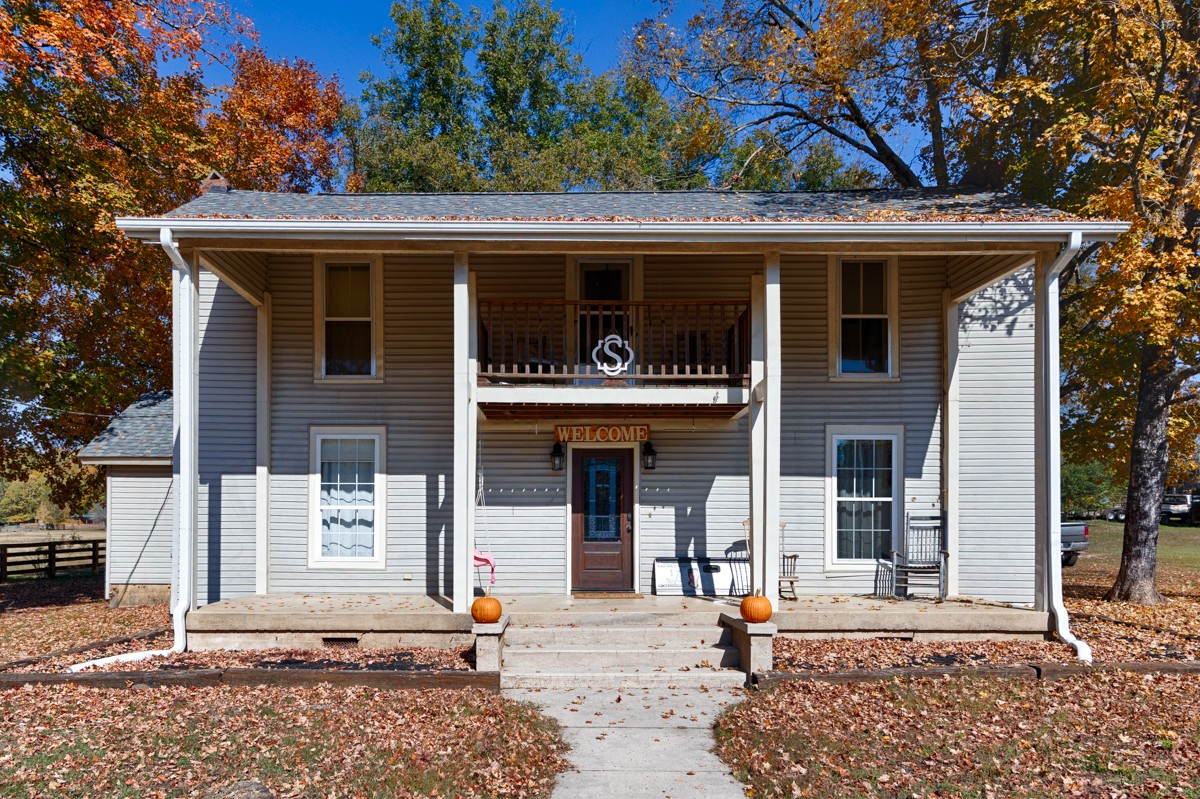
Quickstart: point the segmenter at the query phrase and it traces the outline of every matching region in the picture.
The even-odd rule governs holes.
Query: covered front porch
[[[450,598],[385,594],[303,594],[247,595],[210,604],[187,614],[189,648],[196,649],[304,648],[331,645],[364,647],[469,645],[475,642],[470,615],[454,613]],[[1024,638],[1043,639],[1051,629],[1048,612],[983,602],[923,600],[890,601],[868,596],[801,596],[796,600],[779,603],[771,620],[780,635],[817,638],[872,637],[924,640],[959,640]],[[581,631],[648,628],[690,628],[702,635],[705,630],[716,632],[721,614],[738,615],[738,600],[729,598],[653,596],[634,598],[584,598],[547,595],[499,597],[511,626],[533,628],[573,627]]]

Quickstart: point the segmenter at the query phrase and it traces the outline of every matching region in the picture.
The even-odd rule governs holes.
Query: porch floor
[[[197,648],[321,645],[321,636],[358,635],[361,645],[432,644],[458,645],[472,642],[470,615],[453,613],[448,599],[441,597],[377,594],[280,594],[243,596],[208,605],[187,615],[188,634]],[[781,634],[807,637],[1002,638],[1043,636],[1049,629],[1048,613],[1004,605],[958,600],[939,602],[926,599],[888,600],[865,596],[801,596],[797,601],[781,600],[772,619]],[[576,598],[562,595],[500,596],[511,624],[531,626],[714,626],[722,613],[737,614],[738,600],[729,598],[658,596],[635,598]]]

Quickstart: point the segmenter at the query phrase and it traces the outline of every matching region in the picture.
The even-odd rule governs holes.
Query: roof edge
[[[173,461],[172,457],[152,456],[139,457],[135,456],[113,456],[97,455],[91,456],[79,454],[77,458],[81,463],[91,466],[118,466],[122,465],[139,466],[173,466]]]
[[[586,221],[286,219],[259,219],[196,217],[116,217],[116,227],[133,239],[157,243],[162,229],[169,228],[176,237],[260,238],[265,237],[305,240],[328,239],[454,241],[493,241],[501,234],[511,241],[550,241],[581,240],[627,242],[698,242],[717,241],[770,243],[777,242],[898,241],[1057,241],[1078,232],[1088,241],[1113,241],[1131,227],[1128,222],[1073,220],[1019,221],[759,221],[737,222],[660,221],[648,222]]]

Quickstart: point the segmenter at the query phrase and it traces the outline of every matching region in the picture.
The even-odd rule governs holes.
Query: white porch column
[[[750,393],[748,414],[749,438],[749,548],[751,591],[764,588],[766,509],[766,445],[768,433],[768,421],[764,408],[766,397],[765,372],[766,342],[765,318],[766,314],[766,275],[755,275],[751,277],[750,360]]]
[[[198,352],[198,302],[197,267],[194,258],[180,254],[169,230],[163,229],[162,243],[172,260],[173,348],[173,383],[174,471],[177,518],[177,558],[178,570],[174,614],[176,646],[186,639],[182,615],[195,607],[195,547],[198,518],[198,409],[199,375]]]
[[[1054,598],[1061,596],[1061,508],[1060,487],[1061,459],[1060,424],[1060,381],[1059,364],[1060,350],[1058,270],[1044,259],[1039,259],[1036,268],[1035,306],[1036,432],[1036,501],[1035,606],[1037,610],[1051,611]]]
[[[271,336],[272,314],[271,293],[264,292],[262,304],[257,307],[257,374],[256,397],[256,504],[255,527],[256,534],[255,583],[255,594],[267,594],[269,584],[269,531],[270,509],[270,436]]]
[[[780,525],[781,384],[781,365],[782,355],[780,253],[767,253],[764,259],[764,306],[763,320],[765,355],[765,398],[762,412],[765,417],[764,466],[763,472],[764,522],[762,555],[763,559],[763,592],[777,608],[779,603]]]
[[[454,382],[453,399],[454,411],[453,482],[454,509],[453,518],[453,610],[457,613],[469,612],[473,594],[474,510],[475,506],[477,413],[475,393],[477,346],[473,312],[474,300],[473,282],[467,252],[457,252],[454,256],[454,286],[453,290],[454,324],[453,368]]]
[[[959,509],[959,414],[960,384],[958,370],[960,302],[951,296],[951,292],[947,290],[944,295],[944,343],[945,357],[943,383],[944,389],[943,417],[942,421],[943,437],[942,458],[943,480],[942,510],[945,518],[948,559],[947,596],[957,596],[959,592],[959,538],[958,531]]]

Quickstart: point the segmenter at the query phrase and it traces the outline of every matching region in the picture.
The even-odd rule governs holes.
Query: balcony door
[[[599,376],[615,377],[614,370],[621,374],[620,365],[630,357],[631,350],[625,348],[631,344],[631,327],[627,303],[631,297],[630,262],[612,262],[583,262],[579,264],[579,301],[576,333],[578,360],[583,372],[595,373]],[[617,336],[621,341],[613,340],[610,336]],[[602,370],[601,365],[611,371]]]
[[[573,500],[572,505],[572,591],[633,591],[633,489],[634,450],[630,448],[616,449],[575,448],[572,457]]]

